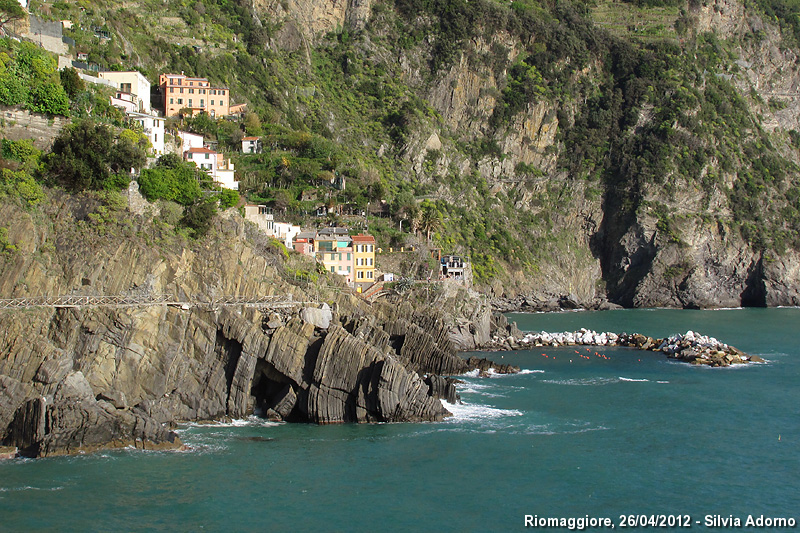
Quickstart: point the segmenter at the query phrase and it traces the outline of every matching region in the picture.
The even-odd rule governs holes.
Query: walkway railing
[[[135,296],[115,295],[82,296],[76,295],[65,295],[50,297],[28,297],[5,299],[0,299],[0,310],[9,309],[26,309],[38,307],[67,308],[102,307],[130,307],[162,305],[178,306],[188,308],[197,306],[208,307],[243,305],[247,306],[269,308],[284,308],[302,304],[303,302],[294,301],[291,295],[283,295],[252,297],[242,296],[226,296],[221,298],[205,300],[178,300],[172,295],[139,295]]]

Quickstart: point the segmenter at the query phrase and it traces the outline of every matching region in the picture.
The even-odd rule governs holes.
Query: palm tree
[[[426,232],[426,237],[429,242],[431,238],[431,233],[441,227],[442,219],[441,214],[434,203],[428,201],[424,201],[421,206],[420,229]]]

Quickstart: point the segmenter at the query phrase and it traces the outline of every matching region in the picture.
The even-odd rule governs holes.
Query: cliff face
[[[512,64],[526,54],[526,44],[502,31],[468,41],[450,68],[423,82],[411,60],[399,61],[406,75],[440,115],[452,138],[461,143],[484,139],[495,143],[500,155],[475,156],[468,162],[453,153],[456,142],[443,141],[434,180],[443,180],[453,164],[464,173],[476,173],[488,184],[489,194],[513,199],[515,210],[548,220],[548,225],[519,228],[520,232],[546,242],[537,254],[535,267],[522,274],[509,268],[503,283],[488,287],[496,295],[519,302],[527,300],[533,307],[547,308],[560,299],[586,307],[602,306],[606,300],[629,307],[702,307],[800,305],[800,254],[790,247],[773,250],[747,240],[739,230],[742,214],[734,211],[731,198],[747,178],[752,160],[742,159],[739,173],[719,168],[714,158],[698,173],[721,174],[720,183],[712,193],[699,188],[699,176],[691,176],[670,188],[640,183],[637,190],[616,188],[618,168],[611,167],[603,196],[597,193],[598,184],[576,179],[556,165],[566,149],[558,134],[571,125],[556,118],[586,113],[579,102],[557,104],[544,98],[528,105],[507,124],[493,128],[491,120]],[[778,28],[735,0],[718,0],[690,9],[694,37],[710,31],[718,39],[730,39],[731,59],[721,77],[731,82],[758,122],[753,130],[769,132],[779,152],[790,161],[799,161],[798,151],[786,142],[788,131],[796,128],[800,107],[796,94],[800,85],[796,51],[787,46]],[[418,178],[423,179],[422,162],[430,150],[428,135],[447,136],[421,127],[420,134],[406,146],[406,157],[413,161]],[[574,75],[590,84],[600,83],[594,77],[600,65],[591,64]],[[633,137],[653,119],[652,110],[642,108]],[[776,190],[785,190],[798,187],[795,170]],[[470,202],[464,198],[439,189],[439,194],[450,202]],[[770,222],[781,228],[783,215],[776,212],[765,216],[776,218]],[[537,169],[533,177],[520,172],[520,167]],[[635,195],[636,209],[621,207]]]
[[[448,414],[421,376],[432,373],[456,374],[467,370],[466,364],[456,356],[444,323],[434,315],[421,315],[408,307],[370,305],[355,296],[326,291],[324,279],[315,287],[298,287],[283,279],[283,256],[267,252],[245,236],[245,223],[236,214],[219,221],[215,235],[189,249],[173,243],[146,244],[153,222],[141,217],[130,219],[120,212],[120,219],[101,228],[82,226],[80,219],[94,208],[91,200],[56,196],[48,213],[34,216],[8,204],[1,207],[20,249],[0,265],[2,298],[64,294],[100,295],[107,294],[169,294],[184,304],[0,310],[0,379],[4,393],[0,397],[0,439],[30,455],[51,455],[108,446],[136,445],[142,447],[177,446],[181,442],[166,428],[179,421],[208,420],[257,414],[281,420],[319,423],[440,420]],[[291,296],[297,304],[273,309],[215,304],[222,296],[255,298],[270,295]],[[306,291],[321,292],[331,305],[313,303]],[[45,215],[49,225],[33,219]],[[57,231],[71,226],[77,232]]]

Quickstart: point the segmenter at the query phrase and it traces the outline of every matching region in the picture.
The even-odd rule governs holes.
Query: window
[[[206,89],[200,89],[200,94],[206,94]]]
[[[373,271],[369,270],[371,271],[367,271],[367,279],[372,279],[373,277]]]
[[[200,102],[200,107],[204,107],[205,106],[204,103],[204,99],[201,99]]]
[[[206,153],[205,155],[205,159],[209,159],[210,158],[210,154]]]
[[[212,95],[216,95],[216,90],[212,90],[214,89],[210,90],[210,92]]]
[[[177,102],[178,104],[182,104],[183,102],[184,101],[180,98],[178,98]]]
[[[170,98],[169,101],[170,105],[171,104],[175,103],[173,102],[173,98]]]
[[[180,88],[179,91],[182,95],[183,93],[183,88]]]
[[[350,261],[351,259],[351,253],[347,253],[346,256],[347,261]]]
[[[351,266],[347,266],[347,272],[350,273],[351,271]]]
[[[373,258],[368,258],[368,266],[372,266],[373,264]]]
[[[357,271],[357,279],[364,279],[364,271]]]
[[[174,88],[170,87],[170,91],[168,92],[172,93],[174,92]]]
[[[189,99],[188,102],[188,106],[191,107],[192,107],[192,99]]]
[[[366,251],[371,252],[375,251],[373,249],[373,245],[368,245],[368,250]]]
[[[225,95],[225,91],[223,89],[221,92],[220,90],[220,95],[224,95],[223,96]]]
[[[194,89],[190,88],[189,90],[189,94],[194,94]]]
[[[333,274],[335,272],[335,268],[332,266],[331,265],[330,270]]]
[[[214,100],[211,100],[210,103],[211,107],[212,106],[216,105],[214,104]]]
[[[193,86],[193,82],[189,82],[189,85],[192,86]],[[191,89],[190,90],[191,92]]]
[[[158,136],[156,132],[154,135],[154,142],[157,143],[158,141]]]

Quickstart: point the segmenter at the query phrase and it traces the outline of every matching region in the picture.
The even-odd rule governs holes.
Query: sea
[[[765,363],[723,368],[700,367],[666,359],[662,354],[624,348],[564,347],[487,354],[492,358],[524,369],[516,375],[460,376],[462,404],[446,405],[454,415],[444,422],[322,426],[273,423],[253,418],[226,423],[182,426],[178,432],[191,449],[182,452],[108,451],[77,456],[0,462],[0,531],[365,531],[511,531],[536,529],[551,531],[619,529],[634,530],[793,531],[784,525],[800,520],[800,308],[701,310],[628,310],[508,315],[524,331],[572,331],[584,327],[598,331],[635,332],[657,337],[693,330],[765,358]],[[779,526],[760,529],[758,521]]]

